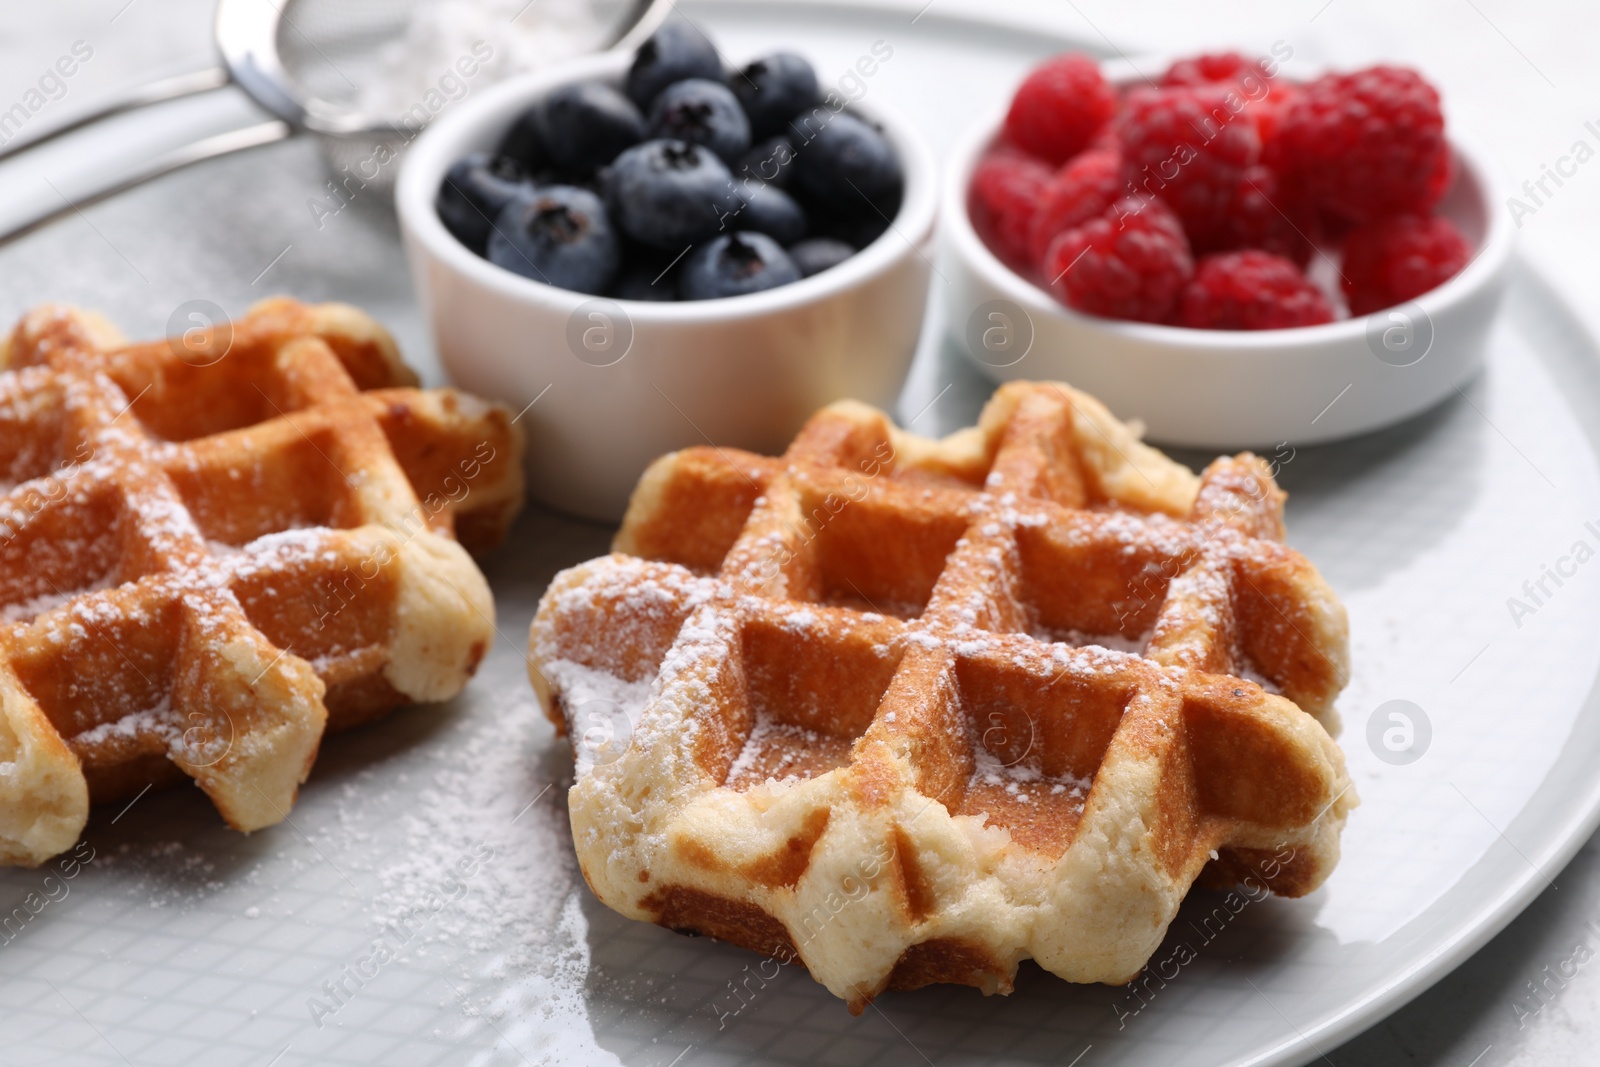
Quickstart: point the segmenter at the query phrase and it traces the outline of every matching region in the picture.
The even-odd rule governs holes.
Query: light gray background
[[[1121,4],[1105,0],[933,0],[942,13],[964,10],[1018,22],[1033,21],[1123,50],[1194,51],[1209,45],[1258,48],[1282,37],[1303,53],[1343,64],[1389,59],[1417,64],[1441,86],[1452,123],[1467,127],[1499,159],[1513,187],[1537,177],[1579,138],[1600,143],[1583,125],[1600,119],[1600,70],[1591,53],[1600,15],[1583,3],[1513,3],[1506,0],[1436,0],[1402,5],[1364,0]],[[1587,965],[1537,1015],[1518,1021],[1513,1004],[1531,1005],[1527,984],[1572,955],[1577,944],[1600,947],[1600,853],[1592,840],[1529,910],[1464,966],[1390,1019],[1326,1057],[1331,1063],[1392,1065],[1420,1063],[1486,1067],[1515,1064],[1591,1063],[1600,1058],[1600,966]],[[76,39],[91,41],[96,55],[72,80],[63,111],[91,98],[95,91],[142,75],[188,69],[209,59],[210,2],[200,0],[103,0],[46,4],[8,0],[0,5],[0,110],[9,105]],[[1600,219],[1600,159],[1587,163],[1525,221],[1519,236],[1522,252],[1570,302],[1592,330],[1600,328],[1600,266],[1589,250]],[[336,244],[307,247],[330,294],[362,304],[362,278],[341,275]],[[38,295],[13,256],[0,276],[0,320],[7,321]],[[219,130],[235,124],[246,112],[223,104],[205,112]],[[170,305],[149,308],[149,322],[122,320],[140,335],[158,329]],[[172,225],[225,229],[238,221],[187,217]],[[205,264],[188,264],[182,270],[203,278]],[[240,204],[242,220],[260,205]],[[414,352],[421,339],[402,338]]]

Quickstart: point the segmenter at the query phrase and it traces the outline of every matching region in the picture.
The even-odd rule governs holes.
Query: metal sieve
[[[44,124],[0,147],[0,160],[111,117],[154,104],[237,85],[273,119],[200,140],[159,155],[132,171],[96,183],[70,204],[44,209],[0,229],[0,242],[15,238],[70,212],[191,164],[308,132],[317,138],[331,169],[357,173],[364,184],[383,190],[392,188],[399,155],[438,109],[427,91],[390,107],[374,106],[372,88],[395,74],[408,33],[431,39],[446,35],[430,31],[483,28],[482,44],[503,63],[517,61],[515,45],[529,24],[561,15],[592,17],[592,34],[572,33],[573,53],[635,47],[666,17],[674,0],[499,0],[218,0],[214,28],[219,65],[114,92],[83,111],[54,124]],[[468,50],[422,75],[461,82],[470,66],[484,62]],[[450,92],[440,87],[437,94],[448,101]]]

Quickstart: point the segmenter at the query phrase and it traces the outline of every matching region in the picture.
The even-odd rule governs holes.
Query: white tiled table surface
[[[1279,38],[1292,43],[1298,56],[1344,66],[1386,59],[1417,65],[1441,87],[1452,122],[1466,126],[1499,160],[1513,189],[1541,177],[1581,140],[1600,149],[1600,137],[1584,127],[1592,119],[1600,126],[1600,67],[1591,56],[1600,10],[1577,0],[1537,3],[1506,0],[1431,0],[1401,4],[1378,0],[1237,0],[1233,3],[1078,0],[932,0],[941,9],[1042,25],[1127,51],[1183,52],[1226,46],[1262,49]],[[1529,910],[1455,973],[1387,1020],[1328,1056],[1335,1065],[1447,1064],[1468,1067],[1593,1063],[1600,1040],[1600,966],[1585,966],[1535,1014],[1519,1014],[1535,1003],[1528,986],[1575,956],[1600,955],[1600,848],[1593,839]],[[95,55],[68,83],[72,106],[90,99],[97,90],[151,73],[168,73],[201,65],[210,58],[210,0],[76,0],[46,4],[30,0],[0,0],[0,110],[19,99],[47,66],[79,40],[89,41]],[[1590,329],[1600,333],[1600,263],[1591,250],[1600,226],[1600,162],[1589,161],[1558,186],[1549,181],[1521,222],[1521,251],[1569,301]],[[21,311],[0,298],[0,320]]]

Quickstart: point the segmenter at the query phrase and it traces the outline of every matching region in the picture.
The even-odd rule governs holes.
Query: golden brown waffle
[[[898,431],[880,411],[847,401],[816,414],[780,460],[704,447],[664,456],[643,475],[611,555],[559,573],[543,599],[530,634],[530,675],[552,718],[572,735],[580,766],[568,800],[577,855],[594,893],[619,913],[730,941],[786,962],[796,958],[857,1013],[880,991],[950,981],[1006,993],[1024,957],[1071,981],[1126,983],[1144,966],[1196,878],[1231,884],[1248,874],[1291,897],[1317,888],[1337,862],[1339,833],[1355,798],[1328,726],[1347,665],[1345,613],[1314,568],[1282,542],[1282,496],[1263,461],[1249,455],[1216,460],[1200,478],[1146,446],[1093,399],[1057,384],[1011,383],[994,394],[978,426],[936,443]],[[634,720],[630,741],[615,704]]]
[[[448,699],[462,688],[491,642],[493,608],[486,582],[451,532],[485,548],[501,538],[521,504],[521,437],[505,411],[449,390],[419,390],[383,328],[351,307],[273,300],[257,305],[240,321],[165,341],[131,346],[94,314],[48,305],[26,315],[6,343],[0,389],[0,863],[36,864],[74,844],[92,801],[116,799],[190,775],[237,830],[253,830],[283,820],[315,757],[324,729],[355,725],[403,703]]]

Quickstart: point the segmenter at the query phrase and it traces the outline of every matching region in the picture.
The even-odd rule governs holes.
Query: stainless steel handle
[[[148,181],[199,162],[235,152],[278,142],[291,136],[295,131],[289,124],[280,120],[274,120],[208,137],[165,153],[132,171],[74,200],[62,196],[63,203],[0,228],[0,243],[5,243],[31,232],[63,216],[73,213]]]
[[[667,18],[675,7],[676,0],[636,0],[632,19],[622,22],[618,37],[607,45],[605,51],[630,51],[635,49],[647,39]]]
[[[231,81],[225,68],[218,66],[193,71],[163,79],[114,91],[84,112],[69,115],[62,121],[29,129],[27,133],[0,146],[1,160],[112,116],[147,106],[225,87]]]

